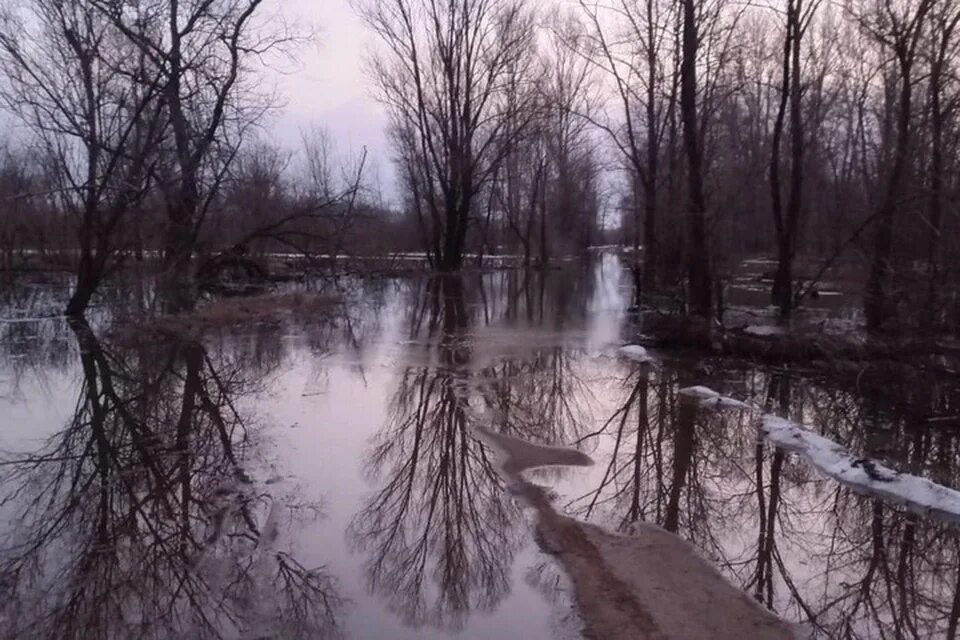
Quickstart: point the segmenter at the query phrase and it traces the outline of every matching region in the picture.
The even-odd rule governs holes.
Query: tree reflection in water
[[[511,565],[527,534],[518,504],[509,497],[485,446],[475,437],[472,427],[479,424],[536,441],[559,442],[580,432],[584,417],[585,386],[575,375],[569,350],[554,343],[534,346],[519,355],[498,352],[495,336],[508,331],[513,317],[545,317],[542,309],[570,303],[556,298],[543,279],[511,273],[469,282],[461,277],[441,277],[425,282],[426,291],[415,290],[410,326],[411,352],[390,406],[390,420],[376,437],[366,461],[369,475],[380,485],[351,523],[349,535],[357,549],[367,554],[366,571],[369,586],[412,626],[429,625],[449,630],[463,629],[471,610],[493,610],[509,592]],[[493,337],[482,335],[483,324],[498,325]],[[554,279],[550,284],[562,291],[565,283]]]
[[[634,521],[653,522],[678,533],[704,550],[736,584],[788,619],[803,621],[816,638],[956,638],[960,613],[960,533],[956,524],[918,515],[823,478],[802,459],[757,441],[756,424],[746,415],[700,411],[683,402],[677,394],[685,374],[668,365],[660,370],[631,369],[620,381],[619,400],[600,429],[585,439],[596,439],[604,472],[597,486],[568,506],[580,516],[611,522],[626,531]],[[955,451],[957,434],[936,433],[914,419],[877,410],[857,396],[794,378],[785,372],[743,371],[737,387],[759,406],[794,420],[822,427],[826,435],[852,449],[877,453],[906,471],[929,474],[952,486],[958,486],[957,465],[943,466],[944,449]],[[727,383],[738,373],[727,371]]]
[[[473,610],[492,610],[507,598],[515,559],[527,534],[520,508],[506,494],[487,452],[471,433],[475,423],[542,444],[579,443],[596,459],[592,485],[566,507],[575,514],[628,531],[635,522],[655,522],[695,543],[739,586],[787,619],[805,621],[815,638],[956,637],[960,615],[960,539],[956,525],[926,518],[824,479],[805,461],[757,441],[756,423],[746,414],[703,412],[683,401],[679,388],[704,383],[811,426],[846,447],[949,486],[960,487],[959,433],[925,417],[954,415],[960,394],[931,388],[910,392],[908,406],[890,408],[849,389],[803,378],[799,373],[719,364],[723,379],[708,379],[713,362],[699,363],[696,377],[673,361],[658,369],[620,369],[609,359],[588,357],[578,332],[589,300],[590,283],[506,271],[469,279],[449,278],[360,291],[363,304],[380,306],[386,293],[411,296],[410,343],[390,406],[390,419],[370,446],[365,464],[378,486],[350,523],[350,540],[363,554],[368,585],[410,624],[459,630]],[[225,349],[172,337],[148,348],[95,337],[88,327],[38,333],[28,325],[10,325],[4,355],[13,355],[11,394],[19,377],[74,357],[68,342],[79,344],[82,384],[74,419],[33,456],[8,459],[0,468],[3,519],[14,522],[0,564],[0,614],[7,622],[0,637],[314,637],[333,634],[340,601],[329,575],[303,567],[281,541],[291,517],[310,517],[313,505],[299,505],[280,484],[267,484],[252,416],[243,410],[270,370],[289,364],[290,343],[317,355],[335,344],[354,354],[350,371],[363,377],[365,347],[379,331],[376,314],[351,305],[352,313],[295,332],[248,328]],[[524,574],[530,587],[556,595],[559,579],[551,565],[536,564]],[[311,376],[327,376],[323,359],[315,359]]]
[[[470,430],[476,415],[470,406],[469,375],[471,348],[467,335],[469,321],[462,280],[453,276],[430,281],[425,312],[414,322],[415,331],[422,327],[431,339],[432,364],[406,368],[390,407],[391,419],[377,436],[366,463],[370,476],[381,480],[382,488],[369,499],[351,523],[349,534],[357,548],[367,554],[366,571],[370,588],[387,599],[391,608],[401,614],[407,623],[416,626],[425,624],[455,630],[463,627],[470,610],[492,610],[508,592],[511,561],[519,545],[519,510],[507,495],[487,452]]]
[[[79,348],[82,371],[81,391],[72,420],[36,453],[5,461],[2,478],[3,506],[14,523],[0,558],[0,592],[6,637],[117,638],[325,637],[335,635],[340,602],[333,579],[323,570],[304,567],[282,542],[283,531],[294,519],[313,516],[317,505],[299,504],[273,479],[261,479],[251,420],[239,407],[243,396],[256,392],[264,371],[242,357],[213,356],[196,340],[172,337],[149,347],[102,343],[84,322],[71,325]]]

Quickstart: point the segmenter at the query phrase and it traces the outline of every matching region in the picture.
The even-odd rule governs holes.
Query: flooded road
[[[557,510],[626,534],[641,521],[658,525],[692,542],[728,579],[809,636],[826,638],[955,637],[960,616],[960,531],[952,519],[925,514],[827,478],[801,457],[759,441],[755,413],[686,409],[679,389],[702,384],[815,429],[847,449],[949,488],[960,488],[960,433],[955,420],[960,400],[956,381],[909,390],[886,402],[808,372],[657,352],[655,367],[619,359],[617,348],[639,333],[627,310],[631,295],[628,278],[615,255],[541,275],[512,270],[444,279],[406,278],[339,282],[340,304],[175,333],[115,322],[151,305],[149,288],[136,283],[111,288],[86,325],[44,318],[62,292],[55,282],[5,287],[0,314],[0,540],[0,609],[2,637],[149,638],[578,638],[582,629],[567,576],[534,539],[531,511],[510,492],[478,427],[538,444],[572,446],[593,458],[594,466],[528,471],[531,481],[551,487]]]

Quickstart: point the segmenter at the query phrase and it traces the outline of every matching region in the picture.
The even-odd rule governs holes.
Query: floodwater
[[[630,283],[615,255],[541,274],[510,270],[438,280],[422,278],[360,279],[303,288],[338,293],[344,302],[326,312],[292,313],[279,320],[239,322],[187,337],[162,332],[138,333],[135,313],[152,306],[151,289],[136,278],[109,288],[86,326],[43,317],[61,306],[63,284],[34,278],[3,283],[0,304],[0,638],[578,638],[580,624],[565,575],[533,538],[529,511],[509,493],[477,426],[541,444],[577,447],[595,460],[592,467],[535,469],[530,479],[551,487],[559,510],[627,533],[638,520],[658,524],[691,541],[735,584],[799,627],[802,635],[822,638],[955,637],[960,616],[960,529],[955,521],[913,511],[822,477],[806,460],[758,442],[756,418],[744,412],[686,414],[678,389],[700,383],[811,426],[850,450],[955,489],[960,488],[960,390],[951,379],[870,397],[805,370],[784,370],[679,353],[657,353],[661,367],[641,369],[616,357],[616,348],[639,331],[629,316]]]

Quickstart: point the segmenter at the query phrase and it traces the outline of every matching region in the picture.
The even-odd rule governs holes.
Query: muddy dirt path
[[[541,446],[485,430],[480,430],[483,437],[501,453],[500,467],[512,490],[537,511],[537,540],[545,551],[555,555],[570,577],[583,621],[585,637],[608,640],[786,640],[796,637],[788,624],[765,609],[731,584],[687,542],[657,526],[640,524],[633,535],[619,535],[559,514],[553,507],[544,489],[526,480],[521,473],[526,469],[544,466],[592,464],[588,457],[574,450]]]

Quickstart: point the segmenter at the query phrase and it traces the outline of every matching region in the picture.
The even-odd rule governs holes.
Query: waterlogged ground
[[[592,467],[536,469],[528,477],[553,489],[558,510],[626,533],[638,522],[656,523],[694,543],[730,581],[817,638],[955,637],[960,616],[960,530],[953,518],[930,515],[825,477],[801,457],[758,442],[757,413],[690,409],[679,390],[701,384],[815,429],[850,451],[949,488],[960,489],[960,390],[952,380],[871,398],[812,373],[654,351],[658,366],[643,367],[617,357],[617,348],[636,334],[629,314],[630,284],[615,256],[606,257],[541,275],[504,271],[444,280],[394,279],[305,286],[297,295],[338,296],[340,305],[295,304],[277,314],[168,329],[130,320],[156,305],[149,285],[135,278],[111,288],[85,326],[48,318],[65,294],[57,279],[4,282],[0,306],[0,637],[153,638],[577,638],[581,628],[568,579],[532,536],[532,513],[510,493],[477,426],[541,444],[577,447],[595,461]]]

